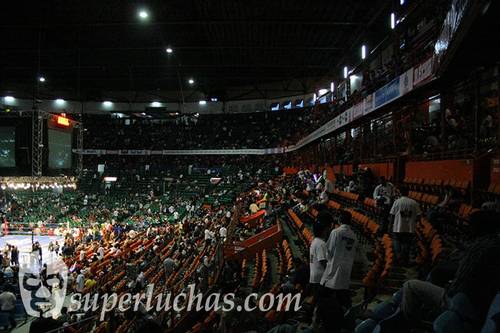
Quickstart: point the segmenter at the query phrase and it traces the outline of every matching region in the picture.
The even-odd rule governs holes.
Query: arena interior
[[[407,0],[229,1],[223,0],[145,1],[47,1],[4,1],[0,15],[0,192],[0,332],[131,333],[343,332],[500,333],[500,115],[499,0]]]

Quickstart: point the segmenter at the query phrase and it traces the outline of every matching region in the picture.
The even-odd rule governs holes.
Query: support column
[[[43,140],[43,123],[45,118],[44,115],[44,111],[40,110],[36,104],[33,108],[32,117],[32,143],[31,170],[32,168],[31,176],[38,177],[42,176],[43,164],[43,147],[44,149]]]

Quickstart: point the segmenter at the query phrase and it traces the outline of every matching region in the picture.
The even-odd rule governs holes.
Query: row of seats
[[[441,254],[443,250],[443,243],[436,229],[425,219],[421,219],[416,227],[417,243],[418,248],[419,252],[417,256],[416,261],[419,265],[423,265],[430,261],[431,264],[433,264],[437,261]]]
[[[496,183],[492,182],[489,186],[487,191],[488,193],[500,195],[500,183]]]
[[[409,192],[409,197],[419,202],[426,208],[437,205],[439,202],[439,196],[420,192],[412,191]]]
[[[466,224],[468,223],[469,218],[472,213],[478,210],[478,209],[471,206],[472,205],[465,204],[461,204],[457,213],[457,216],[459,220]]]
[[[366,215],[363,214],[357,211],[352,208],[346,208],[345,210],[351,213],[353,222],[360,226],[364,233],[368,235],[371,239],[375,240],[380,227],[375,221]]]
[[[241,263],[241,269],[240,276],[242,281],[245,281],[247,277],[247,272],[248,264],[247,259],[243,259]]]
[[[353,203],[357,202],[359,198],[359,194],[355,193],[342,191],[338,190],[335,190],[333,193],[338,196],[339,196],[341,200],[346,202],[347,203]]]
[[[381,211],[380,207],[378,207],[375,199],[368,197],[366,197],[363,202],[364,208],[364,209],[372,215],[374,216],[378,216],[381,212]]]
[[[268,259],[266,250],[264,249],[260,255],[259,262],[261,263],[260,270],[261,271],[257,271],[252,282],[252,286],[254,290],[258,289],[262,286],[263,286],[269,276],[268,263]],[[259,253],[257,253],[256,256],[259,257]]]
[[[448,179],[436,179],[414,178],[408,178],[408,177],[404,179],[404,183],[408,184],[410,187],[410,189],[414,189],[418,190],[424,188],[434,189],[438,191],[442,190],[444,187],[449,186],[459,190],[464,191],[469,188],[470,182],[466,180]]]
[[[389,276],[394,266],[394,254],[393,250],[392,241],[388,234],[385,234],[380,242],[375,242],[375,248],[374,253],[375,257],[372,265],[370,269],[366,275],[363,279],[363,284],[367,289],[371,291],[371,294],[382,286],[385,281]]]
[[[283,263],[284,263],[286,259],[286,272],[288,272],[292,270],[293,266],[293,257],[291,249],[286,239],[285,238],[282,242],[282,246],[284,254],[284,258]],[[285,265],[283,265],[283,268],[285,268]]]
[[[296,230],[298,235],[303,241],[306,247],[308,248],[312,241],[314,237],[312,233],[304,224],[294,211],[292,209],[288,209],[287,213],[290,218],[293,222],[293,225]]]

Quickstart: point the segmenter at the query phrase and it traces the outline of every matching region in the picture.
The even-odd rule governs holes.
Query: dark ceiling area
[[[359,62],[358,50],[361,44],[375,45],[388,33],[388,16],[392,2],[380,0],[367,1],[355,0],[297,1],[223,1],[219,0],[149,1],[140,2],[111,0],[48,1],[10,1],[2,6],[0,25],[2,44],[0,51],[0,93],[8,93],[31,98],[37,84],[40,98],[61,97],[82,100],[97,100],[112,98],[133,101],[149,100],[153,97],[165,100],[188,101],[211,96],[226,99],[268,98],[310,92],[324,77],[335,78],[340,76],[342,66]],[[146,19],[138,17],[141,9],[149,14]],[[39,74],[46,78],[44,84],[36,83]],[[195,79],[195,85],[189,85],[188,78]],[[173,53],[166,53],[166,47],[172,47]]]

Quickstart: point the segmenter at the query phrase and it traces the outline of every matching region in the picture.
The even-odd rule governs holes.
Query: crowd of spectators
[[[302,292],[307,301],[301,319],[294,325],[280,325],[274,329],[297,328],[312,331],[339,332],[344,327],[354,327],[356,319],[376,318],[372,310],[359,311],[359,304],[353,302],[354,270],[369,268],[365,234],[354,224],[350,211],[329,207],[329,201],[338,199],[338,192],[346,192],[373,199],[378,209],[376,217],[380,232],[376,237],[388,234],[394,241],[395,264],[418,273],[419,279],[409,278],[401,283],[401,290],[389,301],[391,308],[390,315],[376,320],[392,327],[416,327],[427,321],[433,321],[449,309],[456,296],[465,294],[471,304],[478,309],[477,325],[482,324],[492,298],[498,290],[498,229],[495,223],[497,217],[489,204],[469,219],[469,231],[463,230],[472,239],[461,245],[450,239],[447,251],[455,253],[432,267],[420,267],[415,260],[415,234],[420,218],[425,217],[440,231],[440,224],[453,224],[453,216],[447,213],[457,209],[463,197],[450,188],[446,189],[439,204],[426,209],[408,195],[407,188],[384,178],[377,179],[369,169],[358,169],[352,177],[338,174],[331,180],[326,172],[318,173],[302,170],[298,174],[269,178],[272,172],[234,170],[230,175],[221,175],[222,179],[209,193],[217,197],[226,193],[225,187],[251,183],[250,189],[239,194],[234,202],[243,208],[239,213],[246,218],[264,209],[264,216],[257,225],[231,227],[232,206],[215,201],[209,206],[204,205],[206,196],[184,197],[173,190],[161,195],[154,191],[114,195],[112,191],[89,194],[77,192],[23,195],[19,192],[3,194],[1,204],[6,223],[13,225],[25,222],[28,217],[35,229],[57,225],[60,241],[43,249],[35,244],[31,250],[43,264],[51,258],[64,258],[69,270],[68,286],[70,291],[129,292],[143,292],[149,282],[183,289],[191,282],[195,282],[197,290],[206,291],[213,286],[211,278],[217,265],[213,250],[224,241],[237,244],[283,220],[291,209],[313,232],[315,237],[309,245],[311,253],[300,252],[308,248],[295,242],[293,264],[288,274],[279,277],[280,291]],[[3,279],[0,305],[19,302],[16,277],[19,266],[19,250],[11,244],[2,253]],[[146,327],[160,328],[157,314],[142,310],[137,312],[112,311],[105,319],[106,327],[115,332],[126,321],[128,332],[140,332]],[[30,327],[60,327],[66,324],[68,331],[99,325],[92,311],[77,313],[65,309],[60,317],[54,320],[35,320]],[[238,330],[227,328],[230,322],[241,320],[247,328],[265,332],[273,327],[261,312],[251,312],[244,317],[232,312],[220,317],[220,322],[211,322],[214,331],[223,327],[229,332]],[[239,279],[242,267],[235,262],[228,261],[220,273],[225,277],[216,287],[226,291],[235,291],[242,297],[248,294],[249,285]],[[184,182],[196,192],[200,190],[198,181],[185,175]],[[367,294],[362,298],[354,297],[365,305],[374,302],[373,295]],[[183,313],[177,313],[169,324],[162,320],[161,326],[181,322]],[[193,257],[199,257],[199,264],[194,270],[190,269]],[[344,316],[348,309],[357,309],[356,315]],[[286,237],[295,237],[288,226]],[[427,299],[418,306],[416,299]],[[118,274],[120,279],[110,284]],[[9,316],[12,326],[17,323]],[[374,303],[375,308],[386,305]],[[477,291],[479,285],[486,289]],[[334,273],[340,269],[341,276]]]
[[[210,279],[215,269],[215,247],[225,240],[233,212],[233,207],[216,203],[207,208],[199,198],[187,198],[170,193],[161,196],[151,193],[134,193],[115,195],[106,192],[87,194],[71,191],[67,193],[33,193],[26,196],[21,193],[2,193],[1,202],[4,230],[7,234],[18,231],[16,225],[24,223],[27,217],[32,221],[29,230],[42,235],[44,228],[52,228],[54,235],[60,237],[59,241],[51,242],[47,249],[35,242],[30,252],[37,258],[42,284],[47,285],[46,263],[50,263],[57,257],[65,261],[69,271],[67,284],[69,293],[94,291],[100,294],[116,291],[136,293],[145,291],[147,281],[152,282],[151,270],[155,268],[158,287],[180,285],[183,290],[192,282],[201,293],[207,291]],[[8,312],[10,325],[15,327],[14,312],[15,308],[10,305],[20,301],[17,273],[20,267],[18,247],[8,244],[2,253],[1,287],[0,302],[3,311]],[[92,310],[75,312],[65,306],[60,317],[53,319],[41,318],[31,322],[30,332],[45,332],[50,329],[66,327],[67,332],[97,328],[99,324]],[[107,329],[112,332],[117,330],[125,319],[129,323],[128,332],[139,332],[147,327],[159,330],[159,324],[151,318],[153,313],[149,313],[142,311],[125,313],[117,310],[106,317]],[[249,179],[260,179],[255,174],[232,177],[233,184],[245,182]],[[198,257],[200,263],[192,273],[190,267],[193,258]],[[123,275],[123,279],[115,280],[114,277]]]
[[[84,122],[86,130],[84,139],[85,147],[95,149],[149,149],[153,150],[172,149],[223,149],[272,148],[296,143],[297,131],[303,128],[310,129],[307,119],[308,109],[288,111],[247,113],[243,114],[198,115],[184,115],[169,119],[148,119],[134,118],[130,119],[112,118],[108,116],[87,116]],[[101,130],[106,127],[106,131]]]

